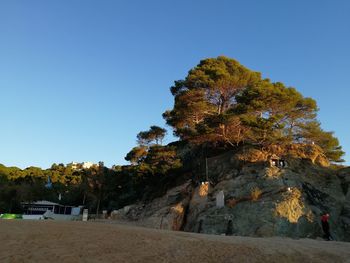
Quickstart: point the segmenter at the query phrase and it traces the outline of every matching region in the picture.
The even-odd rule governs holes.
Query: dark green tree
[[[133,165],[139,164],[143,162],[147,155],[148,149],[148,147],[144,146],[137,146],[139,147],[135,147],[126,155],[125,160],[130,161]]]
[[[181,167],[182,165],[181,161],[176,152],[176,148],[171,146],[165,146],[155,145],[150,147],[149,151],[146,158],[145,159],[144,163],[148,165],[151,170],[153,174],[166,174],[169,170],[173,169],[177,169]]]
[[[233,147],[247,143],[264,147],[274,144],[286,145],[296,143],[314,143],[320,146],[331,161],[342,161],[341,157],[344,153],[341,149],[339,142],[332,133],[323,131],[317,123],[317,103],[312,98],[304,97],[294,88],[286,86],[281,82],[273,83],[267,79],[262,79],[260,73],[249,70],[234,60],[223,57],[202,60],[195,68],[191,69],[184,80],[175,81],[175,85],[170,89],[174,97],[174,107],[163,114],[167,124],[173,127],[175,136],[180,136],[180,140],[192,143],[211,143],[215,146],[217,142]]]
[[[342,157],[345,153],[340,145],[338,139],[334,137],[333,132],[327,132],[322,130],[318,121],[314,121],[309,123],[302,127],[302,131],[301,134],[302,140],[308,143],[313,143],[319,145],[324,151],[327,158],[332,161],[337,162],[344,162]]]
[[[263,80],[257,85],[248,88],[236,96],[237,104],[233,111],[240,115],[240,119],[246,126],[251,128],[252,133],[249,139],[253,142],[261,144],[282,143],[280,142],[290,143],[297,142],[301,135],[301,131],[305,124],[314,121],[316,117],[317,107],[316,102],[310,98],[304,98],[295,88],[287,88],[281,83],[272,83],[268,80]]]
[[[137,136],[138,144],[141,145],[146,145],[148,146],[155,143],[156,144],[162,144],[162,140],[163,140],[166,134],[166,130],[158,126],[152,125],[148,131],[144,131],[140,132]]]
[[[234,60],[221,56],[221,57],[202,60],[196,67],[190,70],[185,80],[176,81],[174,86],[170,89],[175,98],[174,108],[170,111],[166,111],[163,115],[169,125],[174,128],[174,134],[178,136],[182,139],[193,139],[197,136],[205,134],[206,138],[210,133],[213,140],[230,141],[227,135],[232,132],[231,129],[236,127],[236,125],[227,125],[232,123],[226,121],[232,117],[226,115],[227,111],[233,107],[236,103],[235,96],[248,87],[256,84],[261,78],[260,73],[249,70]],[[239,136],[236,130],[234,130],[235,136]],[[213,123],[218,124],[213,127]]]

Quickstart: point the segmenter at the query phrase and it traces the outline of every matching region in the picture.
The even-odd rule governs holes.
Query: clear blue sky
[[[126,163],[123,158],[130,149],[136,145],[136,134],[154,124],[165,126],[161,114],[173,106],[173,99],[168,89],[175,80],[184,78],[190,68],[194,67],[203,58],[225,55],[236,59],[249,68],[263,73],[264,77],[295,87],[304,95],[316,99],[320,109],[319,116],[323,129],[334,131],[345,151],[350,153],[350,143],[348,115],[350,111],[350,0],[247,0],[243,1],[233,0],[210,1],[200,0],[146,0],[112,0],[108,1],[70,0],[49,1],[45,0],[0,0],[0,163],[10,166],[26,167],[32,165],[47,168],[53,163],[67,163],[73,161],[104,161],[107,166]],[[350,154],[345,157],[349,164]]]

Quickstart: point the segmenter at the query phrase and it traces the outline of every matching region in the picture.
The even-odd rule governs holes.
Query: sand
[[[313,240],[306,239],[294,240],[286,238],[265,238],[231,237],[156,230],[121,224],[107,224],[92,222],[70,222],[47,220],[40,221],[20,220],[0,220],[0,262],[109,262],[255,262],[350,262],[350,243]]]

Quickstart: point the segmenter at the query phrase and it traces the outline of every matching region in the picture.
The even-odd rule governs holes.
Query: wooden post
[[[206,168],[206,181],[208,182],[209,181],[208,178],[208,169],[207,156],[205,160]]]

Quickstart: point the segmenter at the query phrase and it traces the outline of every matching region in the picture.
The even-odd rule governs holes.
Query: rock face
[[[191,196],[192,186],[190,181],[189,181],[183,185],[170,189],[165,196],[153,200],[151,203],[128,206],[113,213],[113,218],[126,220],[137,221],[137,224],[148,227],[160,229],[177,230],[182,230],[184,225],[185,219]]]
[[[169,190],[166,195],[145,205],[135,205],[124,211],[118,212],[121,218],[137,221],[145,226],[164,229],[189,231],[202,233],[266,237],[273,236],[286,236],[296,238],[315,238],[324,236],[320,224],[320,213],[325,212],[330,212],[330,224],[332,236],[337,240],[350,241],[350,193],[349,189],[350,179],[350,168],[335,170],[328,167],[329,163],[316,146],[294,146],[286,151],[282,151],[277,147],[269,151],[247,150],[237,153],[227,153],[208,160],[208,166],[209,182],[198,182],[190,181],[185,184]],[[220,192],[224,192],[224,206],[218,206],[217,198]]]

